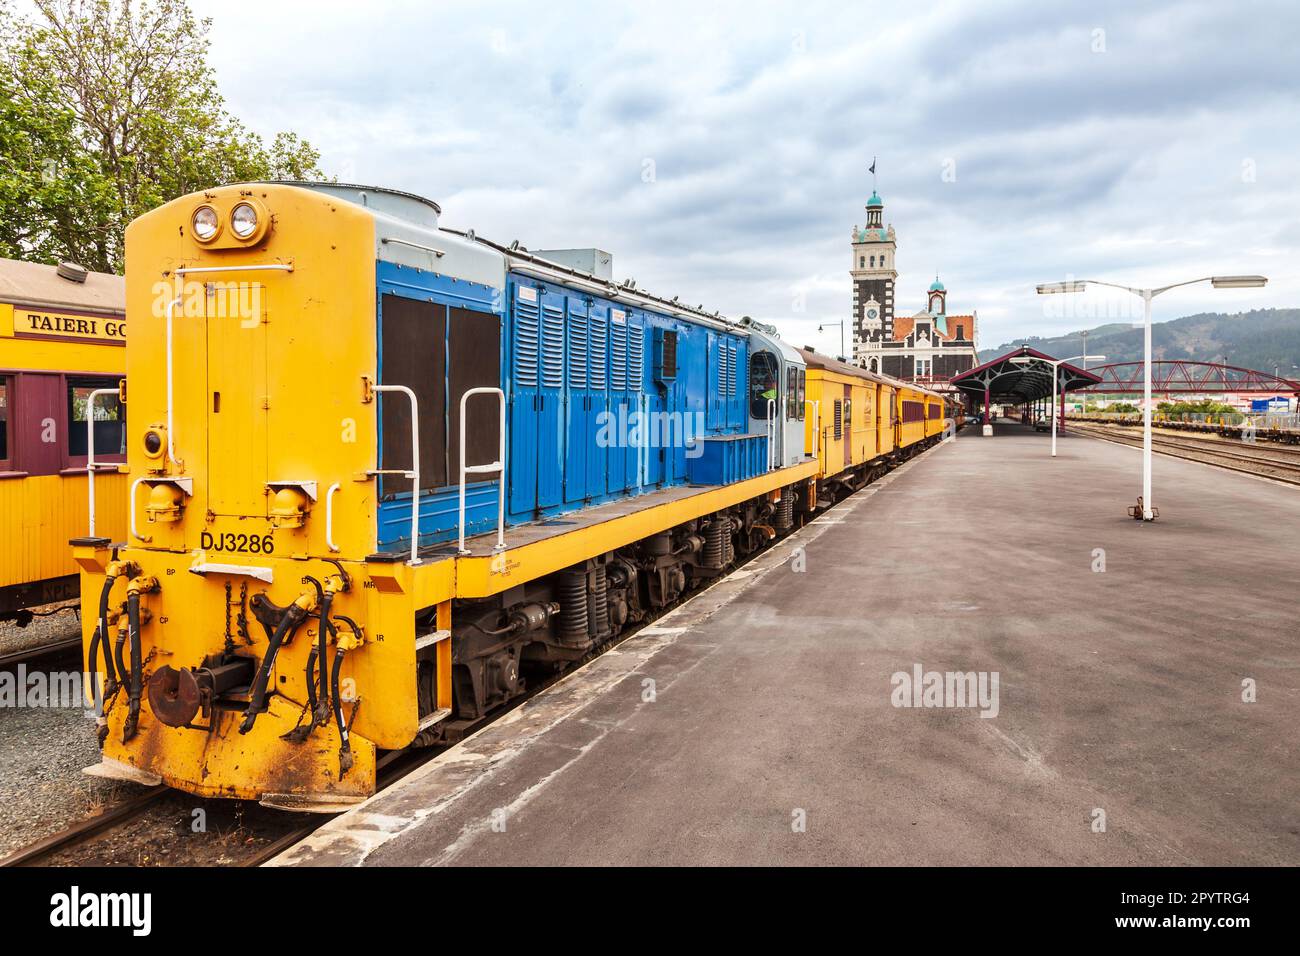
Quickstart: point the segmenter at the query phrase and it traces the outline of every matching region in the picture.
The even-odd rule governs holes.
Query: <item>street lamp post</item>
[[[1256,275],[1233,275],[1204,277],[1154,288],[1136,288],[1098,280],[1078,280],[1041,284],[1036,287],[1038,294],[1069,293],[1083,291],[1088,284],[1120,289],[1140,296],[1144,303],[1144,419],[1143,452],[1143,492],[1140,501],[1140,514],[1135,512],[1134,516],[1146,521],[1154,520],[1156,516],[1152,501],[1152,407],[1151,386],[1152,364],[1152,339],[1151,302],[1154,297],[1175,288],[1208,281],[1216,288],[1252,288],[1265,286],[1267,277]]]
[[[845,352],[845,337],[844,320],[836,322],[825,322],[819,325],[818,332],[823,332],[826,326],[839,326],[841,335],[841,344],[840,357],[841,361],[852,363],[847,356]]]
[[[1052,432],[1051,457],[1057,457],[1057,386],[1059,378],[1059,366],[1081,359],[1085,362],[1089,359],[1097,361],[1104,361],[1106,357],[1102,355],[1090,356],[1085,354],[1064,359],[1045,359],[1029,356],[1014,357],[1009,360],[1014,364],[1022,365],[1043,364],[1050,365],[1052,369],[1053,386],[1051,410]]]

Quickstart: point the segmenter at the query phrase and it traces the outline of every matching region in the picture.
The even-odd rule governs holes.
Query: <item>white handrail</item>
[[[813,442],[812,457],[817,460],[820,460],[820,453],[821,437],[819,429],[819,401],[805,399],[805,405],[813,405],[813,424],[812,428]]]
[[[477,387],[468,390],[461,396],[459,415],[459,461],[460,465],[458,518],[459,522],[459,539],[458,552],[463,555],[471,554],[465,547],[465,520],[466,502],[465,479],[467,474],[491,473],[499,471],[497,543],[493,552],[505,551],[504,536],[504,516],[505,482],[504,463],[506,455],[506,402],[504,390],[494,387]],[[467,403],[469,397],[480,394],[496,394],[499,399],[499,456],[497,461],[482,465],[470,466],[466,465]]]
[[[179,294],[168,303],[166,309],[166,413],[167,448],[167,459],[179,466],[184,465],[175,458],[174,443],[174,381],[173,316],[175,308],[183,302]]]
[[[101,395],[118,394],[118,389],[94,389],[89,394],[86,401],[87,441],[88,508],[89,532],[90,537],[96,537],[95,473],[93,417],[95,399]]]
[[[148,480],[148,476],[136,478],[131,484],[129,496],[129,523],[131,535],[135,538],[143,542],[147,543],[152,541],[152,537],[143,535],[137,530],[136,515],[136,493],[139,485]]]
[[[412,389],[403,385],[371,385],[372,390],[378,392],[401,392],[408,397],[411,407],[411,440],[413,460],[413,470],[403,473],[412,480],[411,549],[410,565],[420,564],[418,557],[420,477],[420,460],[417,398]]]
[[[181,268],[174,270],[174,275],[204,274],[230,272],[275,271],[293,272],[294,268],[292,264],[276,263],[278,264],[258,264],[229,266]]]
[[[333,540],[333,530],[332,526],[333,508],[332,502],[333,496],[341,487],[340,483],[335,482],[328,489],[326,495],[326,525],[325,534],[327,546],[330,551],[336,553],[340,550]]]
[[[768,452],[768,463],[767,472],[773,470],[776,453],[775,449],[776,443],[776,420],[775,415],[776,403],[776,399],[770,397],[767,401],[767,427],[769,439]]]

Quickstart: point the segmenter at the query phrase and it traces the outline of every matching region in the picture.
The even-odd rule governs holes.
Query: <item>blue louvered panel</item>
[[[728,363],[727,382],[727,396],[734,396],[736,393],[737,371],[737,350],[734,342],[727,343],[727,359]]]
[[[594,307],[591,312],[589,322],[589,387],[596,390],[604,390],[607,386],[608,347],[607,318],[603,307]]]
[[[634,391],[639,391],[643,388],[644,376],[643,359],[645,336],[641,325],[638,320],[635,324],[629,322],[628,335],[628,389]]]
[[[620,319],[617,311],[611,325],[610,366],[610,389],[616,391],[622,391],[627,389],[628,330],[625,316]]]
[[[563,384],[564,352],[564,310],[558,303],[544,302],[542,310],[540,351],[541,355],[541,385],[546,388],[561,388]]]
[[[563,481],[565,502],[571,504],[581,503],[587,496],[587,461],[589,449],[588,435],[590,396],[588,389],[589,376],[588,363],[588,307],[585,297],[568,296],[566,309],[567,360],[567,387],[565,395],[564,427],[565,443],[564,474]]]
[[[532,291],[535,295],[535,290],[521,289],[515,310],[515,386],[523,388],[535,388],[538,384],[539,312],[536,302],[528,302],[523,297],[523,293]]]
[[[571,300],[568,311],[568,366],[569,378],[568,385],[570,389],[588,389],[588,318],[585,311],[585,306],[580,301],[576,303]]]
[[[540,297],[538,289],[531,285],[516,285],[511,318],[514,368],[509,410],[510,419],[508,431],[509,453],[510,510],[512,514],[531,516],[536,506],[538,448],[537,444],[540,397],[538,391],[538,369]]]

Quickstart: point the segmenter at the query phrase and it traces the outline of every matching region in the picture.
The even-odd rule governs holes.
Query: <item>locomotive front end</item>
[[[134,325],[128,352],[130,521],[125,543],[87,537],[73,542],[82,577],[87,669],[102,680],[100,731],[104,775],[165,784],[200,795],[251,798],[279,806],[326,810],[358,801],[373,792],[377,749],[406,747],[418,732],[412,569],[376,551],[375,224],[366,208],[316,191],[278,184],[226,186],[178,199],[134,222],[127,232],[127,311]]]

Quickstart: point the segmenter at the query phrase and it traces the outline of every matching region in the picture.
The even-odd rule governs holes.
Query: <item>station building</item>
[[[905,381],[943,390],[951,379],[979,365],[976,344],[977,313],[953,314],[948,311],[946,286],[937,277],[928,290],[925,308],[913,314],[899,317],[895,313],[896,263],[896,234],[893,226],[883,224],[883,201],[874,190],[866,206],[866,224],[854,228],[851,236],[853,297],[853,362],[860,367]]]

